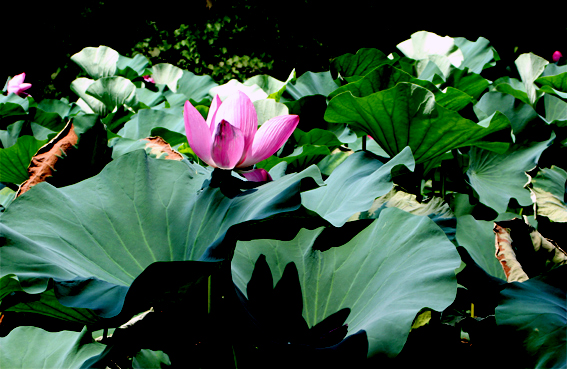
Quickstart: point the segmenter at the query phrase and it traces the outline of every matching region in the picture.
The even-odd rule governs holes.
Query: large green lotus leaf
[[[142,104],[141,107],[146,107],[150,108],[155,106],[161,103],[165,100],[165,96],[162,94],[164,85],[157,85],[159,91],[155,92],[146,88],[137,88],[136,94],[138,101]],[[161,86],[161,91],[160,89]]]
[[[457,45],[463,54],[464,59],[460,67],[462,68],[466,67],[473,72],[479,74],[486,68],[495,65],[494,58],[494,50],[487,39],[480,37],[474,43],[462,37],[453,38],[455,44]]]
[[[0,213],[4,211],[13,200],[15,197],[16,192],[8,187],[4,187],[0,189]]]
[[[474,147],[469,151],[470,163],[467,172],[472,188],[478,193],[480,202],[493,209],[498,213],[504,213],[511,198],[515,198],[520,206],[527,206],[532,204],[530,193],[525,187],[528,181],[526,171],[533,169],[536,165],[542,152],[549,146],[555,137],[553,133],[551,139],[541,142],[513,145],[505,154],[499,154],[486,150]]]
[[[337,138],[337,136],[333,133],[323,129],[315,128],[306,133],[301,130],[296,128],[293,133],[293,138],[297,141],[296,146],[313,145],[323,145],[333,147],[337,147],[342,144]]]
[[[171,64],[167,63],[160,63],[153,66],[151,70],[153,78],[156,84],[163,84],[167,85],[169,89],[175,93],[177,93],[177,89],[178,81],[182,78],[183,74],[183,70]]]
[[[33,295],[27,295],[24,291],[15,275],[8,275],[0,278],[0,310],[7,311],[38,314],[59,319],[65,321],[86,324],[94,323],[102,319],[89,309],[79,308],[71,308],[63,305],[57,300],[54,289],[49,289],[45,292]],[[20,299],[20,295],[26,295],[25,297]]]
[[[116,65],[119,59],[119,55],[118,52],[106,46],[100,46],[98,47],[87,47],[75,54],[71,56],[71,59],[93,79],[98,79],[104,77],[114,76],[116,71]]]
[[[167,129],[170,131],[179,133],[185,135],[185,126],[182,112],[177,110],[169,111],[150,109],[140,109],[136,115],[130,120],[124,124],[123,128],[119,130],[117,134],[122,137],[136,140],[151,136],[152,129],[159,127]]]
[[[76,79],[71,83],[70,88],[73,92],[79,96],[79,100],[75,103],[80,106],[82,110],[88,114],[99,112],[105,112],[106,108],[102,102],[96,98],[86,93],[87,89],[96,81],[88,78],[81,77]]]
[[[331,61],[331,68],[332,78],[336,78],[339,74],[342,78],[354,76],[363,76],[367,74],[377,67],[383,64],[391,64],[395,61],[388,58],[384,53],[377,49],[371,48],[361,48],[355,55],[350,53],[345,54],[336,58]]]
[[[543,74],[542,72],[542,77],[558,75],[558,74],[567,73],[567,65],[560,66],[554,63],[549,63],[545,68]]]
[[[337,96],[331,100],[325,113],[325,120],[332,123],[346,123],[371,135],[392,158],[407,146],[411,147],[416,163],[422,163],[441,155],[452,149],[475,144],[487,135],[505,128],[509,126],[509,120],[502,114],[496,113],[478,124],[464,118],[457,113],[442,107],[436,103],[433,93],[423,87],[408,83],[399,83],[393,88],[378,92],[365,97],[358,98],[353,96],[349,91]]]
[[[132,364],[132,369],[160,369],[166,367],[170,367],[171,363],[169,356],[162,351],[154,351],[147,349],[142,349],[133,357]]]
[[[419,61],[416,66],[419,78],[422,78],[422,74],[426,73],[427,65],[433,62],[439,69],[445,78],[448,76],[452,66],[460,67],[464,59],[463,53],[455,44],[454,40],[448,36],[442,37],[434,33],[423,31],[419,31],[411,35],[411,38],[397,45],[398,49],[403,52],[405,56]]]
[[[37,108],[42,110],[43,112],[50,113],[54,113],[58,114],[61,118],[65,118],[75,114],[73,111],[76,107],[66,101],[50,99],[44,99],[38,103]]]
[[[181,77],[178,81],[177,93],[185,95],[188,99],[192,99],[196,101],[200,101],[204,99],[210,99],[209,92],[213,88],[219,86],[210,76],[206,75],[202,76],[198,76],[191,72],[183,70],[183,73]]]
[[[244,93],[249,97],[252,102],[268,98],[268,94],[258,85],[246,85],[234,79],[220,86],[214,87],[209,90],[209,95],[212,97],[218,95],[222,101],[228,97],[240,91]]]
[[[515,282],[507,285],[501,293],[502,299],[496,308],[495,313],[496,322],[499,326],[511,328],[514,337],[520,337],[524,339],[522,347],[533,359],[535,363],[525,363],[529,367],[545,369],[563,369],[567,360],[567,306],[566,295],[567,289],[565,285],[567,278],[566,271],[567,267],[563,266],[545,276],[538,276],[521,283]]]
[[[273,96],[275,101],[279,101],[279,99],[285,90],[286,83],[279,80],[268,75],[257,75],[247,79],[244,83],[244,85],[249,86],[255,85],[260,87],[268,96]],[[291,78],[296,74],[293,70]]]
[[[526,53],[521,55],[516,59],[515,63],[527,93],[530,104],[533,105],[536,101],[538,96],[534,82],[542,73],[549,62],[546,60],[532,53]]]
[[[561,168],[553,165],[551,168],[542,168],[531,181],[532,184],[531,189],[536,199],[536,211],[538,215],[542,215],[555,222],[567,222],[567,205],[565,202],[567,172]]]
[[[87,360],[100,354],[105,349],[105,345],[93,341],[90,333],[86,328],[79,332],[68,331],[54,332],[49,332],[39,328],[26,326],[14,328],[6,337],[0,337],[0,355],[3,368],[32,368],[36,369],[69,368],[81,368]]]
[[[490,83],[480,75],[472,72],[466,68],[464,69],[452,68],[446,79],[445,83],[441,85],[442,89],[449,87],[453,87],[469,95],[477,100],[487,87],[488,88]]]
[[[419,85],[427,89],[435,94],[435,98],[437,103],[444,107],[454,111],[460,110],[465,106],[472,101],[472,97],[466,93],[449,86],[445,92],[440,91],[434,84],[426,80],[416,78],[405,72],[390,65],[386,64],[378,67],[360,79],[356,81],[343,86],[337,89],[330,94],[328,98],[332,98],[344,92],[349,91],[356,97],[360,97],[367,96],[373,93],[391,88],[400,82],[405,82]]]
[[[45,145],[47,140],[40,141],[31,136],[20,136],[17,140],[16,144],[5,149],[0,149],[0,182],[5,182],[17,184],[20,184],[29,178],[27,170],[33,157],[41,147]]]
[[[368,210],[372,206],[374,199],[389,192],[393,186],[391,171],[396,165],[404,165],[413,172],[415,165],[410,148],[406,148],[399,154],[384,165],[370,154],[363,151],[352,154],[334,170],[325,182],[326,186],[302,193],[302,204],[307,208],[317,213],[336,227],[342,226],[355,213]]]
[[[458,244],[465,248],[476,263],[486,272],[495,277],[506,280],[502,267],[495,255],[495,248],[494,222],[490,221],[476,220],[472,215],[468,214],[457,218],[457,226],[456,237]]]
[[[492,86],[498,91],[504,93],[509,94],[513,96],[517,99],[528,105],[532,105],[528,97],[525,86],[522,82],[514,78],[506,77],[501,77],[494,82]]]
[[[548,86],[552,88],[560,91],[567,92],[567,72],[556,75],[552,75],[540,77],[535,80],[535,82],[540,84],[543,86]]]
[[[315,164],[331,153],[328,147],[323,145],[308,145],[296,147],[292,153],[284,157],[279,157],[274,155],[256,164],[257,168],[262,168],[268,171],[279,163],[286,162],[288,165],[288,171],[300,171],[311,165]]]
[[[296,73],[294,68],[285,82],[282,82],[269,76],[265,75],[256,76],[251,78],[245,82],[245,85],[249,83],[253,85],[255,84],[260,86],[268,95],[268,98],[280,102],[283,95],[287,88],[288,84],[295,83],[296,79]],[[256,79],[257,76],[260,79]]]
[[[522,131],[529,122],[538,116],[532,106],[519,101],[516,104],[516,99],[512,95],[495,91],[490,91],[492,92],[485,93],[479,101],[473,108],[479,119],[484,119],[498,111],[505,115],[509,120],[515,135]]]
[[[314,166],[304,172],[289,175],[232,198],[226,197],[219,188],[206,187],[199,191],[210,173],[199,166],[184,162],[149,158],[143,150],[121,156],[108,164],[100,174],[71,186],[56,188],[44,182],[37,185],[12,202],[0,218],[0,255],[2,262],[1,276],[15,273],[26,292],[33,293],[43,292],[50,278],[58,285],[90,282],[91,289],[74,297],[84,305],[64,305],[93,308],[99,303],[103,311],[115,311],[123,302],[111,299],[84,298],[83,294],[91,292],[123,295],[121,291],[151,264],[157,261],[198,260],[212,243],[221,240],[232,225],[255,219],[262,219],[278,213],[294,210],[300,206],[299,186],[302,179],[308,177],[321,181],[318,169]]]
[[[302,75],[294,82],[287,83],[286,92],[289,93],[296,101],[305,96],[318,95],[327,96],[337,88],[339,87],[333,80],[329,71],[321,72],[316,73],[312,72],[307,72]]]
[[[13,93],[6,96],[0,94],[0,117],[5,117],[15,115],[26,115],[28,111],[30,106],[30,102],[28,98],[23,98]]]
[[[367,96],[373,93],[391,88],[400,82],[407,82],[420,85],[435,93],[439,89],[430,82],[418,79],[403,71],[388,64],[384,64],[376,68],[357,81],[347,84],[338,88],[329,95],[329,98],[333,98],[343,92],[350,91],[354,97],[360,97]]]
[[[133,79],[138,77],[144,73],[150,61],[144,56],[140,54],[136,54],[133,58],[131,58],[120,55],[116,64],[117,70],[117,74],[129,79]]]
[[[394,207],[383,211],[378,219],[374,221],[343,246],[335,247],[323,252],[314,249],[314,244],[324,228],[313,230],[302,229],[292,241],[258,240],[238,242],[232,262],[233,281],[241,291],[245,291],[256,261],[262,253],[271,269],[274,285],[280,279],[287,264],[293,261],[297,268],[302,291],[303,305],[303,316],[310,328],[330,315],[344,308],[350,308],[350,313],[346,321],[350,334],[364,330],[368,338],[368,356],[384,355],[392,357],[400,352],[406,340],[416,314],[424,307],[440,311],[453,302],[456,294],[455,270],[460,264],[460,259],[455,248],[442,231],[427,217],[415,216]]]
[[[103,103],[104,109],[97,111],[91,106],[96,113],[103,116],[115,111],[116,108],[125,105],[129,107],[133,107],[137,104],[136,91],[135,85],[128,79],[118,76],[114,76],[112,77],[104,77],[99,79],[90,85],[85,92],[86,94],[91,96]]]
[[[544,95],[545,118],[541,118],[549,124],[556,124],[562,127],[563,126],[567,125],[567,103],[559,98],[548,94]]]
[[[280,103],[273,99],[267,99],[263,100],[258,100],[253,103],[255,108],[258,119],[258,123],[261,125],[270,119],[277,116],[284,115],[288,115],[289,111],[288,107],[284,103]]]

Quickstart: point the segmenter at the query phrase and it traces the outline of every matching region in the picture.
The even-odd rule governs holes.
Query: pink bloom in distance
[[[553,63],[554,62],[558,62],[563,55],[562,54],[560,51],[555,51],[552,56]]]
[[[25,72],[20,74],[15,76],[8,82],[8,85],[7,90],[8,94],[12,93],[16,94],[21,97],[27,97],[29,94],[24,91],[28,89],[32,86],[30,83],[24,83],[25,76]]]
[[[248,96],[239,90],[238,93],[228,97],[225,101],[221,101],[218,95],[212,101],[206,121],[201,115],[196,108],[187,100],[184,107],[184,121],[189,145],[196,155],[209,165],[213,167],[227,170],[249,167],[273,155],[286,141],[292,134],[299,122],[299,115],[283,115],[272,118],[266,122],[258,129],[257,115],[254,106]]]
[[[149,75],[144,75],[143,77],[144,81],[150,83],[154,83],[155,85],[155,82],[153,78]]]

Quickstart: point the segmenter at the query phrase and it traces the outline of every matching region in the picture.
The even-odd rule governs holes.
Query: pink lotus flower
[[[144,75],[143,78],[145,82],[151,83],[155,84],[155,82],[153,78],[149,75]]]
[[[7,92],[9,93],[7,94],[14,93],[21,97],[27,97],[29,94],[24,91],[28,89],[32,86],[30,83],[23,83],[25,78],[25,73],[21,73],[21,74],[14,76],[8,83]]]
[[[558,62],[563,55],[562,54],[560,51],[555,51],[552,56],[553,63],[554,62]]]
[[[261,182],[272,181],[272,177],[270,175],[265,169],[259,168],[260,169],[256,169],[249,171],[240,172],[248,181],[257,182]]]
[[[196,155],[212,167],[229,170],[236,168],[244,168],[249,167],[273,155],[286,141],[291,136],[299,121],[299,117],[295,115],[284,115],[275,117],[267,121],[258,129],[257,115],[253,104],[246,94],[240,91],[222,102],[217,95],[212,101],[206,121],[190,102],[186,101],[184,108],[184,117],[186,132],[189,144]]]

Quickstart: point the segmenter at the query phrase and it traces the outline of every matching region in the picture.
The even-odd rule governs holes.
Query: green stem
[[[211,275],[209,275],[208,278],[208,300],[207,313],[210,314],[211,312]]]

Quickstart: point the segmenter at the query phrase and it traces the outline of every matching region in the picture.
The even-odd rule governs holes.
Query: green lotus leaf
[[[493,85],[496,90],[497,91],[511,95],[517,99],[528,105],[533,105],[530,101],[524,84],[520,81],[514,78],[506,77],[501,77],[494,82]]]
[[[211,89],[219,85],[208,75],[198,76],[188,71],[183,70],[183,73],[181,77],[178,81],[177,88],[177,93],[185,95],[187,99],[192,99],[195,101],[200,101],[204,99],[210,99],[209,92]]]
[[[453,302],[456,294],[455,270],[460,264],[460,259],[455,248],[442,231],[427,217],[415,216],[398,209],[392,208],[382,211],[381,216],[344,245],[321,252],[313,247],[323,228],[312,230],[302,229],[292,241],[258,240],[238,242],[232,262],[233,281],[241,291],[245,291],[256,261],[260,255],[264,254],[272,273],[274,285],[279,281],[287,264],[293,262],[297,268],[303,298],[303,316],[309,327],[313,327],[324,319],[342,309],[349,308],[350,313],[346,321],[350,335],[363,329],[368,337],[368,356],[384,355],[392,358],[400,352],[406,340],[416,315],[424,306],[440,312]]]
[[[332,147],[336,147],[342,144],[337,138],[335,134],[326,130],[315,128],[306,133],[301,130],[296,128],[293,133],[293,136],[297,142],[297,146],[312,145],[323,145]]]
[[[15,191],[7,187],[5,187],[0,189],[0,212],[3,212],[13,200],[15,197]]]
[[[464,59],[460,67],[462,68],[466,67],[474,73],[479,74],[485,69],[491,66],[495,65],[494,56],[494,50],[487,39],[480,37],[474,43],[462,37],[453,38],[455,44],[457,45],[463,54]]]
[[[101,78],[89,85],[85,93],[93,97],[103,103],[104,108],[101,109],[100,105],[92,106],[91,107],[97,114],[104,116],[115,111],[115,109],[123,105],[130,107],[134,107],[137,103],[136,92],[136,87],[131,81],[123,77],[118,76]],[[97,107],[99,110],[95,110]]]
[[[296,209],[300,206],[299,190],[300,180],[308,177],[321,181],[319,172],[315,166],[301,173],[288,175],[233,198],[226,197],[219,188],[208,187],[200,191],[210,173],[200,166],[178,161],[148,158],[144,151],[140,150],[120,157],[108,164],[100,174],[74,185],[56,188],[43,181],[12,202],[0,218],[0,257],[2,261],[1,276],[15,274],[27,293],[39,293],[45,290],[50,279],[54,280],[57,286],[86,284],[90,287],[72,297],[65,306],[96,308],[108,312],[120,311],[124,289],[151,264],[160,261],[198,260],[213,242],[219,242],[231,226],[249,220],[266,218],[271,215]],[[94,297],[105,292],[107,297]]]
[[[29,109],[30,105],[30,100],[27,98],[23,98],[15,94],[10,94],[6,96],[0,94],[0,117],[4,117],[16,115],[26,115]]]
[[[354,55],[350,53],[345,54],[336,58],[331,61],[331,68],[332,78],[336,79],[339,74],[342,78],[354,76],[363,76],[367,74],[377,67],[383,64],[390,64],[394,63],[395,59],[393,60],[389,59],[384,53],[377,49],[371,48],[362,48]]]
[[[153,66],[151,70],[151,74],[156,84],[165,84],[172,92],[177,93],[177,89],[178,81],[182,78],[183,74],[183,70],[171,64],[167,63],[160,63]]]
[[[411,38],[397,45],[398,49],[403,52],[405,56],[413,59],[418,60],[417,71],[419,78],[424,79],[422,74],[427,73],[426,68],[430,62],[434,63],[439,69],[443,78],[447,77],[452,66],[460,67],[464,59],[463,53],[455,44],[454,40],[448,36],[442,37],[434,33],[424,31],[420,31],[411,35]]]
[[[526,171],[533,169],[536,165],[542,152],[549,146],[555,137],[553,133],[551,139],[541,142],[530,143],[525,145],[519,144],[513,145],[506,153],[500,154],[474,147],[469,151],[470,161],[469,167],[466,173],[470,180],[470,186],[478,193],[480,202],[492,208],[498,213],[504,213],[511,198],[515,198],[520,206],[527,206],[532,204],[530,193],[525,187],[528,181]]]
[[[563,266],[546,276],[539,276],[528,280],[522,283],[514,282],[507,285],[501,293],[502,300],[496,308],[495,313],[496,323],[501,327],[511,328],[514,338],[522,337],[523,341],[520,347],[527,352],[533,362],[526,363],[526,367],[562,369],[567,361],[567,307],[565,281],[567,276],[565,272],[567,267]]]
[[[266,99],[262,100],[258,100],[253,102],[258,118],[258,122],[260,125],[264,123],[270,119],[277,116],[284,115],[288,115],[289,111],[288,107],[282,103],[280,103],[273,99]]]
[[[567,125],[567,103],[559,98],[548,94],[544,95],[545,118],[541,118],[549,124],[556,124],[561,127]]]
[[[287,82],[283,82],[268,75],[257,75],[247,79],[244,83],[244,85],[249,86],[259,86],[268,96],[278,102],[286,88]],[[295,75],[295,70],[293,70],[288,80],[294,79]]]
[[[441,90],[448,87],[452,87],[465,93],[475,99],[478,99],[483,92],[488,88],[490,83],[480,75],[472,72],[465,68],[466,69],[451,68],[450,72],[446,79],[446,82],[440,86]]]
[[[17,140],[16,144],[5,149],[0,149],[0,182],[5,182],[17,184],[20,184],[29,178],[27,170],[31,160],[38,150],[47,143],[47,140],[40,141],[31,136],[20,136]]]
[[[349,91],[337,96],[330,101],[325,116],[325,120],[332,123],[346,123],[369,134],[392,158],[407,146],[411,148],[416,164],[425,162],[443,154],[452,149],[475,144],[488,134],[501,130],[509,126],[509,121],[503,114],[497,113],[477,124],[462,117],[457,113],[442,107],[436,103],[433,93],[423,87],[408,83],[399,83],[393,88],[378,92],[365,97],[356,98]]]
[[[165,96],[163,94],[164,85],[157,85],[158,90],[159,91],[155,92],[146,88],[137,88],[136,93],[138,101],[144,105],[149,108],[153,107],[161,103],[165,100]]]
[[[560,91],[567,92],[567,72],[556,75],[552,75],[540,77],[535,80],[535,82],[543,86],[549,86],[555,89]]]
[[[49,289],[45,292],[32,295],[28,295],[23,290],[18,279],[15,275],[8,275],[0,278],[0,309],[3,311],[10,311],[14,312],[39,314],[69,322],[74,322],[84,324],[92,324],[102,319],[89,309],[79,308],[72,308],[64,306],[57,300],[54,289]],[[20,300],[18,295],[26,295],[25,297]]]
[[[532,185],[531,190],[536,199],[536,214],[544,216],[555,222],[567,222],[567,205],[565,202],[567,172],[561,168],[553,165],[551,168],[544,168],[540,169],[536,176],[531,181]]]
[[[71,59],[84,71],[93,79],[98,79],[104,77],[114,76],[116,72],[116,66],[119,59],[119,55],[118,52],[106,46],[101,46],[97,47],[87,47],[75,54],[71,56]]]
[[[252,102],[259,100],[267,99],[268,95],[261,87],[255,84],[251,85],[246,85],[234,79],[233,79],[223,85],[211,88],[209,91],[209,95],[213,97],[217,95],[223,100],[239,91],[243,92],[250,98]]]
[[[170,111],[151,109],[140,109],[137,114],[132,117],[132,119],[125,123],[122,129],[119,130],[117,134],[122,137],[136,140],[151,136],[152,129],[159,127],[167,129],[170,131],[185,135],[185,126],[182,112],[177,109]]]
[[[432,197],[426,200],[417,201],[417,196],[400,190],[396,185],[391,191],[386,194],[375,199],[371,207],[367,211],[356,213],[348,221],[363,219],[377,219],[382,211],[387,208],[394,207],[415,215],[426,216],[432,216],[441,219],[446,219],[455,218],[448,204],[441,197]]]
[[[330,99],[344,92],[349,91],[356,97],[360,97],[367,96],[373,93],[391,88],[400,82],[407,82],[417,84],[435,93],[439,89],[430,82],[418,79],[403,71],[388,64],[384,64],[376,68],[357,81],[342,86],[333,91],[329,96]]]
[[[512,95],[496,91],[492,91],[484,94],[477,104],[473,107],[479,119],[484,119],[498,111],[505,115],[509,120],[514,134],[518,134],[525,128],[527,124],[538,116],[532,106],[519,101],[516,104],[516,99]]]
[[[336,227],[342,226],[355,213],[368,210],[372,205],[375,198],[387,194],[393,187],[391,171],[396,165],[404,165],[413,172],[415,166],[410,148],[405,148],[400,154],[384,164],[377,160],[372,155],[362,151],[351,155],[334,170],[325,182],[325,186],[301,194],[303,206],[317,213]]]
[[[131,58],[120,55],[116,64],[117,70],[117,74],[129,79],[133,79],[138,77],[144,74],[146,68],[149,64],[149,60],[144,56],[140,54],[136,54],[133,58]]]
[[[294,82],[288,83],[286,87],[286,93],[289,93],[296,101],[305,96],[318,95],[327,96],[339,86],[334,82],[329,71],[325,72],[320,72],[316,73],[312,72],[306,72],[302,75]]]
[[[0,337],[0,355],[2,359],[2,367],[7,368],[81,368],[87,360],[100,354],[107,346],[92,341],[91,333],[85,328],[80,332],[64,331],[51,333],[37,327],[26,326],[14,328],[6,337]]]
[[[538,97],[536,90],[535,81],[542,73],[549,62],[546,60],[532,53],[526,53],[521,55],[516,59],[515,63],[525,88],[530,104],[534,105]]]
[[[318,162],[331,153],[327,146],[319,145],[305,145],[295,148],[293,152],[284,157],[279,157],[274,155],[256,164],[257,168],[262,168],[268,171],[273,167],[282,162],[286,162],[288,165],[289,171],[300,171]]]
[[[154,351],[147,349],[142,349],[133,357],[132,364],[132,369],[159,369],[170,366],[171,362],[168,355],[161,351]]]
[[[468,214],[457,218],[457,226],[456,237],[458,244],[465,248],[476,263],[486,272],[493,276],[501,279],[505,281],[506,277],[500,263],[495,256],[495,235],[493,230],[495,222],[491,221],[476,220],[472,215]]]
[[[82,110],[88,114],[98,112],[106,112],[106,108],[103,102],[92,96],[86,93],[87,89],[96,82],[94,80],[87,78],[81,77],[74,80],[71,84],[70,88],[73,92],[79,96],[79,100],[75,103],[80,106]]]

